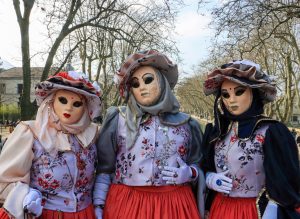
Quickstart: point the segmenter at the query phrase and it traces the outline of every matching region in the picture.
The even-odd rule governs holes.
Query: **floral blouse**
[[[37,189],[42,192],[43,198],[42,203],[46,209],[56,210],[66,212],[76,212],[82,210],[92,203],[92,190],[94,182],[94,175],[97,158],[95,143],[86,148],[81,147],[75,137],[71,134],[70,138],[72,150],[70,151],[59,151],[54,158],[42,148],[39,142],[35,139],[33,148],[34,156],[31,169],[31,173],[30,186]]]
[[[190,128],[188,123],[177,126],[166,126],[161,123],[158,116],[150,116],[148,120],[140,124],[138,137],[133,147],[129,149],[126,148],[125,137],[126,139],[126,126],[124,117],[119,116],[117,136],[117,146],[118,150],[117,154],[115,175],[114,179],[114,183],[120,183],[132,186],[147,186],[156,185],[154,186],[166,185],[166,182],[162,178],[161,172],[164,166],[172,166],[177,167],[176,157],[180,157],[184,160],[187,160],[188,147],[191,142]]]
[[[263,166],[264,153],[263,152],[263,147],[266,131],[268,129],[268,125],[264,125],[258,128],[249,139],[242,139],[238,138],[237,133],[237,123],[233,123],[232,127],[230,131],[225,138],[216,142],[215,147],[215,161],[217,172],[221,172],[229,170],[229,174],[227,176],[233,179],[233,188],[228,196],[235,197],[257,197],[259,193],[265,184],[265,174]]]

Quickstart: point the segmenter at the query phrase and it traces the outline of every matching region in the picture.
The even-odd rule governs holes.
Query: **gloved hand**
[[[103,210],[102,207],[105,203],[108,190],[111,183],[110,175],[108,174],[100,174],[96,176],[96,177],[93,195],[93,203],[95,207],[95,214],[97,219],[102,219]]]
[[[42,200],[42,196],[40,192],[38,190],[31,188],[30,188],[28,193],[25,197],[23,201],[23,207],[24,211],[33,215],[37,217],[39,217],[42,213],[43,207],[41,204]]]
[[[97,219],[102,219],[103,211],[103,209],[99,207],[95,207],[95,214]]]
[[[207,187],[218,192],[229,194],[233,186],[232,183],[232,179],[226,176],[226,175],[229,171],[228,169],[227,171],[219,173],[216,173],[210,172],[206,174],[206,183]]]
[[[192,167],[188,166],[180,157],[177,157],[177,161],[179,165],[179,168],[166,166],[164,168],[162,171],[162,179],[166,181],[167,184],[181,184],[192,181],[193,180],[192,175]]]
[[[278,208],[277,204],[270,200],[268,203],[263,215],[262,219],[277,219],[277,206]]]

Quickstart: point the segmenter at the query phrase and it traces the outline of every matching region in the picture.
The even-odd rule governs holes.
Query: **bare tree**
[[[118,96],[116,91],[113,87],[113,75],[127,56],[129,54],[135,51],[145,49],[154,48],[171,53],[178,54],[178,51],[174,43],[171,39],[170,34],[173,29],[173,17],[175,16],[174,12],[165,13],[166,9],[158,5],[154,4],[148,5],[145,4],[141,5],[136,5],[134,10],[123,11],[126,16],[110,16],[109,21],[111,29],[117,29],[121,27],[127,34],[121,37],[110,31],[106,31],[100,28],[92,28],[88,27],[77,30],[75,36],[76,40],[70,39],[75,42],[81,42],[79,48],[79,58],[82,65],[82,70],[89,72],[89,77],[93,77],[91,72],[92,66],[97,69],[95,77],[96,81],[101,82],[103,93],[102,97],[104,110],[105,109],[112,104],[118,102]]]
[[[208,60],[218,61],[221,57],[229,59],[250,59],[260,64],[265,71],[272,75],[276,76],[276,80],[279,91],[277,101],[272,105],[267,105],[266,112],[288,124],[292,114],[295,98],[299,99],[299,78],[300,74],[299,47],[300,1],[285,1],[269,0],[265,1],[259,0],[231,0],[213,9],[212,13],[213,17],[212,27],[216,29],[216,33],[215,40],[211,49],[211,55]],[[198,4],[203,5],[203,1]]]
[[[171,29],[176,12],[176,5],[181,4],[181,0],[165,1],[159,2],[150,0],[140,3],[136,1],[128,0],[71,0],[67,1],[63,0],[38,1],[32,0],[22,0],[21,5],[19,0],[13,0],[14,7],[20,28],[22,52],[22,60],[24,88],[21,98],[21,115],[22,119],[29,119],[35,111],[33,110],[33,106],[30,102],[30,87],[31,83],[30,78],[31,74],[30,69],[29,21],[32,8],[36,5],[44,12],[46,19],[43,23],[48,29],[48,39],[52,40],[49,50],[45,53],[47,56],[41,80],[45,80],[49,74],[51,67],[56,66],[58,70],[62,69],[65,64],[74,57],[79,47],[81,52],[82,68],[91,74],[92,63],[100,57],[98,52],[99,46],[94,45],[91,40],[92,35],[81,36],[80,41],[73,41],[75,35],[81,29],[80,33],[85,33],[86,29],[89,33],[95,33],[95,29],[107,36],[109,40],[116,41],[124,41],[131,45],[131,48],[141,48],[146,45],[151,46],[156,45],[156,39],[160,37],[170,41],[170,35],[165,34]],[[143,33],[144,36],[149,35],[149,42],[141,38],[139,42],[133,38],[133,28],[128,28],[130,26]],[[107,66],[112,63],[120,63],[113,60],[107,60],[106,58],[99,61],[98,71],[99,75],[104,65],[107,72]],[[155,28],[154,24],[161,28],[159,33],[151,30]],[[163,48],[166,50],[169,48],[174,48],[174,45]],[[169,25],[169,29],[163,30],[163,26],[166,27]],[[89,48],[89,51],[84,51],[85,48]],[[150,25],[152,18],[153,26]],[[64,41],[71,39],[68,43]],[[114,47],[117,44],[113,43]],[[108,43],[106,41],[101,43]],[[111,44],[107,47],[110,48]]]
[[[14,9],[16,13],[17,19],[19,25],[21,38],[22,63],[23,73],[23,91],[21,95],[20,101],[21,109],[21,119],[28,119],[32,116],[31,112],[33,112],[33,106],[30,101],[30,92],[31,82],[30,78],[31,74],[30,55],[29,38],[29,22],[31,11],[36,0],[23,0],[23,5],[21,6],[19,0],[13,0]]]

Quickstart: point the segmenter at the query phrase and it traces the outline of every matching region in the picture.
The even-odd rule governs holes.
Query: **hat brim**
[[[146,57],[135,62],[129,67],[127,71],[130,72],[128,79],[138,67],[143,66],[151,66],[157,69],[165,76],[168,81],[171,88],[172,89],[174,88],[177,83],[178,79],[178,69],[177,64],[172,64],[168,61],[164,55],[158,54],[154,54]]]
[[[177,83],[178,79],[178,69],[177,64],[173,64],[166,56],[160,53],[155,53],[148,55],[144,56],[140,54],[135,54],[131,57],[132,61],[130,62],[132,62],[129,66],[125,64],[121,67],[120,71],[115,74],[117,81],[119,81],[119,86],[123,87],[125,88],[129,79],[133,73],[136,69],[142,66],[151,66],[157,69],[166,77],[171,88],[172,89],[174,88]]]
[[[216,95],[219,91],[224,80],[229,80],[241,85],[255,89],[255,88],[260,91],[261,97],[264,103],[271,102],[275,100],[277,91],[275,85],[266,80],[262,77],[257,75],[262,73],[256,71],[255,67],[252,67],[246,71],[237,70],[236,68],[217,69],[208,74],[208,78],[204,81],[204,93],[207,95],[215,94]]]

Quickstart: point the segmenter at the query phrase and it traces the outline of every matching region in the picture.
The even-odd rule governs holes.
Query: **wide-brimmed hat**
[[[207,95],[214,94],[216,95],[219,91],[222,84],[225,79],[230,80],[239,84],[252,88],[257,88],[261,97],[262,101],[265,103],[274,101],[276,97],[276,90],[275,83],[270,76],[265,73],[261,71],[260,65],[253,62],[249,60],[241,60],[237,61],[233,61],[223,65],[219,68],[215,69],[208,74],[206,79],[204,83],[204,93]]]
[[[170,60],[167,56],[161,53],[156,50],[148,50],[144,51],[140,51],[130,55],[126,58],[121,67],[120,70],[115,73],[114,80],[119,87],[120,94],[123,98],[130,89],[130,84],[128,83],[129,79],[132,74],[138,67],[143,66],[150,66],[154,67],[160,71],[164,75],[168,81],[172,90],[174,88],[178,80],[178,70],[177,65]]]
[[[87,77],[84,73],[72,71],[67,72],[60,72],[53,76],[51,76],[46,80],[37,84],[35,88],[35,93],[37,105],[40,106],[44,99],[51,94],[59,90],[66,90],[81,94],[86,98],[87,106],[89,113],[90,118],[92,119],[100,115],[101,103],[100,96],[102,95],[101,90],[99,86],[96,82],[92,83]]]

